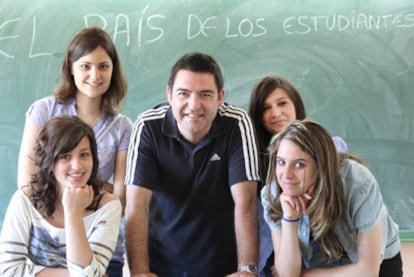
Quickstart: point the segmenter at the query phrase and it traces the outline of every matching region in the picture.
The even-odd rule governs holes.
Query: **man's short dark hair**
[[[209,55],[197,52],[193,52],[184,55],[175,63],[171,70],[168,82],[168,86],[173,87],[176,75],[179,70],[188,70],[193,72],[204,73],[209,73],[213,74],[218,91],[222,91],[224,84],[222,73],[220,68],[216,61]]]

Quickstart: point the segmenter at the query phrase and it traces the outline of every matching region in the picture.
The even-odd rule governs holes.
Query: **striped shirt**
[[[103,276],[111,258],[116,244],[119,228],[121,213],[121,206],[120,201],[111,201],[104,205],[99,209],[88,216],[84,217],[85,232],[93,253],[93,257],[91,263],[86,268],[82,268],[66,259],[66,244],[65,229],[56,227],[50,224],[38,211],[32,204],[28,197],[24,194],[22,190],[17,190],[13,196],[6,213],[0,238],[0,276],[34,276],[45,268],[67,268],[72,276]]]

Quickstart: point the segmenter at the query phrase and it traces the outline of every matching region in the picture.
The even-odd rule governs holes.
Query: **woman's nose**
[[[284,169],[286,170],[284,172],[286,177],[288,177],[288,178],[293,176],[294,174],[294,169],[292,165],[287,164]]]
[[[99,74],[100,74],[98,69],[94,66],[92,66],[89,72],[90,74],[91,79],[94,80],[94,81],[99,79]]]
[[[79,169],[80,165],[80,160],[77,158],[72,158],[71,161],[71,168],[74,169]]]

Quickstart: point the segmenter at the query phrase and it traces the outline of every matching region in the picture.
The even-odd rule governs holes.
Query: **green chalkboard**
[[[201,51],[211,54],[221,64],[225,78],[226,100],[246,109],[252,85],[264,75],[280,73],[288,77],[298,88],[303,96],[309,116],[324,124],[332,134],[342,136],[352,151],[367,161],[379,182],[387,205],[401,228],[401,237],[405,240],[414,240],[414,95],[414,2],[410,0],[358,0],[350,1],[322,0],[302,1],[268,0],[204,0],[149,1],[77,0],[67,1],[47,0],[37,1],[1,0],[0,5],[0,158],[0,225],[9,200],[16,187],[17,160],[26,110],[33,101],[51,93],[56,83],[62,58],[70,39],[83,26],[97,25],[107,30],[117,45],[130,85],[123,111],[133,120],[142,111],[165,99],[165,88],[169,70],[177,58],[189,51]]]

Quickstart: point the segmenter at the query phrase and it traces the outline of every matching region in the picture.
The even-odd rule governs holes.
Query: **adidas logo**
[[[221,160],[221,157],[216,153],[214,153],[212,157],[211,156],[210,161],[216,161]]]

